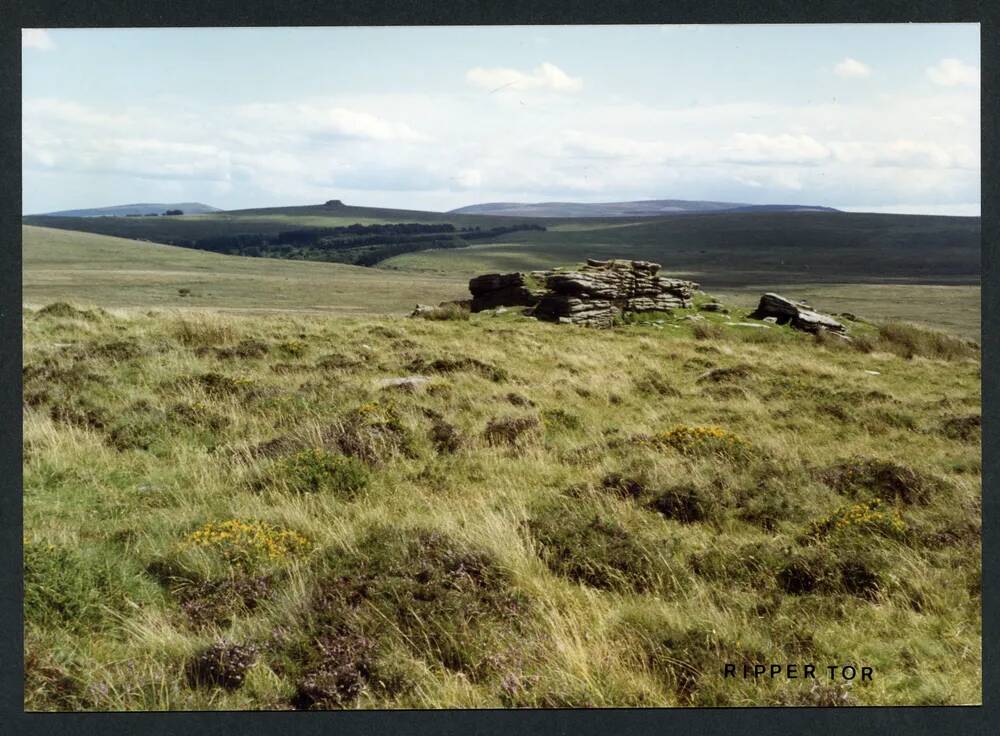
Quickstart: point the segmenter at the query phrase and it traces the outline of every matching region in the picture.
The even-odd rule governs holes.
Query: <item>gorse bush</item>
[[[639,443],[645,443],[658,447],[672,449],[684,455],[709,455],[714,454],[733,459],[747,458],[752,453],[752,446],[740,436],[716,426],[698,426],[678,425],[670,429],[655,434],[650,437],[641,439]]]
[[[356,458],[332,454],[320,448],[311,448],[299,452],[282,460],[272,475],[291,491],[301,493],[327,492],[348,497],[353,496],[368,485],[370,474],[366,466]]]
[[[900,538],[905,534],[907,527],[898,510],[886,507],[881,499],[876,498],[870,501],[843,506],[821,520],[811,523],[806,533],[806,539],[818,539],[860,532],[876,534],[888,537]]]
[[[219,522],[210,522],[190,533],[184,538],[182,546],[192,549],[201,549],[215,553],[231,565],[247,569],[262,564],[282,563],[303,555],[312,548],[310,541],[298,532],[258,521],[243,521],[236,518]]]

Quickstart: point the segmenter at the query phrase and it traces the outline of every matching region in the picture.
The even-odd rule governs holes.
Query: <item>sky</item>
[[[813,204],[858,211],[969,215],[980,214],[979,24],[840,24],[760,26],[575,26],[22,30],[23,213],[129,203],[198,201],[226,209],[307,204],[339,198],[348,204],[443,211],[480,202],[605,201],[696,199],[762,204]]]

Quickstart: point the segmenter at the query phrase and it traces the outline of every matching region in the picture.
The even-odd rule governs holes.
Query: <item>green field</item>
[[[375,269],[347,269],[335,265],[275,259],[241,259],[116,241],[116,247],[95,248],[98,242],[29,226],[25,231],[25,299],[35,304],[61,298],[114,306],[163,305],[224,308],[329,309],[369,312],[400,312],[418,301],[430,303],[466,296],[465,282],[484,272],[540,269],[572,265],[588,257],[649,259],[663,264],[665,273],[698,281],[705,290],[746,306],[768,289],[809,300],[818,308],[832,312],[850,312],[876,319],[902,319],[945,329],[976,340],[980,332],[980,226],[978,218],[832,213],[738,213],[637,219],[544,219],[545,232],[529,231],[504,235],[501,241],[444,250],[427,250],[388,258]],[[179,217],[129,218],[76,218],[26,217],[25,222],[149,240],[163,240],[316,227],[403,222],[450,222],[458,226],[491,227],[525,219],[321,205],[249,210]],[[191,288],[191,298],[179,298],[177,289]],[[78,269],[91,272],[78,279]]]
[[[519,262],[541,269],[578,261],[583,257],[644,259],[662,263],[666,272],[693,276],[710,288],[738,287],[761,283],[930,283],[980,284],[980,226],[978,218],[935,217],[841,213],[767,213],[755,214],[689,215],[650,219],[640,222],[603,224],[586,222],[554,224],[545,232],[514,233],[503,236],[503,242],[471,246],[460,253],[429,251],[399,256],[381,264],[387,267],[464,275],[491,270],[513,269]]]
[[[233,315],[138,309],[109,312],[57,304],[24,313],[25,707],[29,710],[79,710],[951,704],[981,703],[980,370],[978,350],[962,341],[902,327],[851,323],[853,344],[778,328],[726,326],[746,312],[595,330],[535,322],[513,312],[446,321],[295,314]],[[723,665],[814,662],[821,680],[725,680]],[[871,681],[827,679],[827,665],[873,668]],[[429,379],[412,390],[381,388],[378,381],[417,373]]]
[[[448,222],[458,226],[476,225],[485,228],[498,225],[535,222],[547,228],[545,232],[527,231],[501,236],[503,242],[473,246],[461,255],[446,251],[426,251],[392,258],[383,266],[470,276],[482,271],[566,265],[591,257],[615,257],[652,260],[663,264],[667,272],[696,274],[708,288],[740,287],[757,283],[930,283],[979,285],[980,275],[980,218],[840,213],[748,213],[670,216],[629,221],[618,219],[540,219],[461,215],[372,208],[311,206],[238,211],[179,217],[125,218],[85,218],[25,217],[24,223],[161,242],[257,232],[274,233],[291,228],[398,222]]]
[[[467,295],[465,280],[431,275],[391,273],[346,265],[271,259],[243,258],[92,234],[27,226],[23,228],[23,301],[31,306],[63,301],[112,307],[127,307],[259,310],[307,310],[346,313],[397,313],[411,310],[417,302],[434,303]],[[189,296],[181,296],[181,289],[191,290]]]

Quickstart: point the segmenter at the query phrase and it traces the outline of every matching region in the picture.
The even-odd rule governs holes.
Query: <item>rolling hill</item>
[[[467,293],[464,281],[432,275],[396,273],[337,264],[235,257],[93,234],[27,226],[23,228],[23,302],[30,306],[62,301],[111,307],[223,309],[245,311],[310,311],[367,314],[399,313],[412,309],[416,302],[461,298]]]
[[[671,199],[605,203],[548,202],[540,203],[484,203],[454,209],[450,213],[512,216],[517,217],[572,218],[611,217],[658,217],[694,213],[725,212],[820,212],[837,212],[834,208],[806,205],[753,205],[741,203],[706,201],[676,200]]]
[[[471,247],[411,254],[385,263],[396,268],[428,268],[466,276],[470,270],[529,268],[573,263],[588,257],[640,258],[661,262],[667,270],[699,273],[712,286],[740,285],[759,281],[798,282],[879,283],[887,280],[923,283],[980,283],[980,218],[831,212],[723,212],[637,218],[521,218],[329,205],[241,210],[180,217],[81,218],[30,216],[23,218],[24,224],[183,245],[210,238],[265,234],[280,242],[279,232],[386,223],[449,223],[459,227],[493,228],[512,224],[541,225],[546,229],[503,234]]]
[[[221,211],[220,209],[201,203],[185,202],[183,203],[143,203],[119,205],[95,208],[75,209],[45,213],[41,216],[56,217],[110,217],[143,216],[154,213],[160,216],[169,210],[180,210],[185,214],[201,214]]]

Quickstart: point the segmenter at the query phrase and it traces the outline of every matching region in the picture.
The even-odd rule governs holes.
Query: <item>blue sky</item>
[[[973,24],[879,25],[514,27],[484,28],[61,29],[23,31],[24,212],[142,201],[200,201],[226,208],[313,203],[336,197],[353,204],[442,210],[483,201],[613,201],[662,198],[820,204],[855,210],[979,214],[979,27]]]

